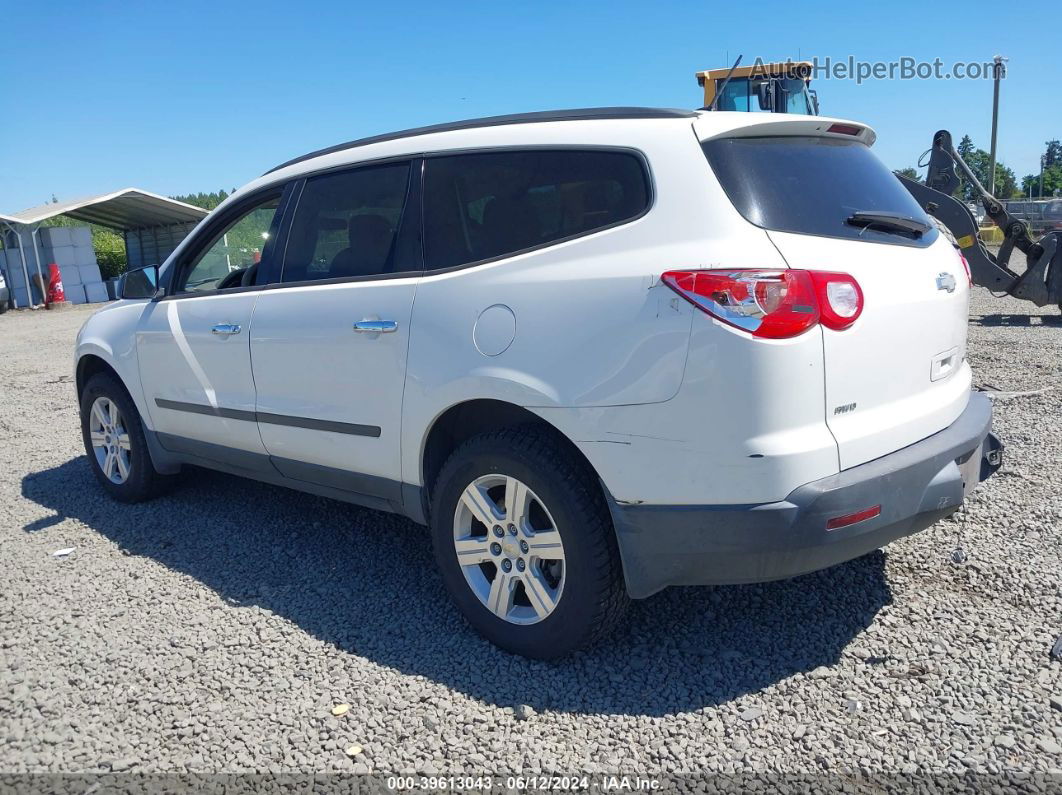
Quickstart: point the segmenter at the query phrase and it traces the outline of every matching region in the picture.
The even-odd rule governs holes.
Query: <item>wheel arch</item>
[[[172,474],[180,471],[180,461],[162,448],[142,409],[139,405],[134,392],[114,364],[94,349],[80,354],[75,365],[75,380],[77,400],[79,407],[84,388],[93,377],[101,373],[113,377],[124,391],[138,413],[152,463],[159,474]]]
[[[88,381],[94,376],[100,373],[106,373],[113,376],[123,387],[128,394],[130,391],[118,372],[106,359],[95,353],[85,353],[78,358],[75,369],[75,379],[76,391],[79,399]]]
[[[511,427],[532,425],[538,427],[558,440],[601,482],[597,471],[583,452],[563,432],[550,422],[526,408],[502,400],[481,398],[467,400],[451,405],[435,417],[424,437],[420,452],[421,495],[423,515],[430,522],[430,506],[435,482],[446,460],[461,444],[474,436]]]

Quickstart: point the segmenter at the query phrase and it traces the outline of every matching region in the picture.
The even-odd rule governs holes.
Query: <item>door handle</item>
[[[241,326],[237,324],[225,323],[213,325],[211,330],[212,334],[222,336],[228,336],[241,333]]]
[[[354,323],[353,328],[355,332],[380,333],[391,333],[396,331],[398,327],[397,321],[391,320],[363,320]]]

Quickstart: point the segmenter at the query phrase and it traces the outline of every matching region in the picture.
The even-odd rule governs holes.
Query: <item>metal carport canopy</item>
[[[197,223],[209,213],[201,208],[139,189],[128,188],[116,192],[65,202],[47,204],[10,214],[0,213],[0,220],[13,224],[32,225],[53,217],[60,215],[120,230],[131,230],[191,222]]]

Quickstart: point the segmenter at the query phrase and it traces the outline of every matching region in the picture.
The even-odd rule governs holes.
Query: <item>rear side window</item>
[[[650,191],[643,161],[634,153],[590,150],[559,151],[537,150],[443,156],[427,159],[425,181],[425,246],[428,269],[440,269],[504,256],[621,223],[642,214],[649,205]]]
[[[282,282],[298,282],[311,280],[376,276],[402,269],[396,267],[396,240],[406,198],[410,169],[409,162],[362,168],[315,177],[307,181],[300,196],[289,234],[282,275]]]
[[[752,223],[769,230],[927,247],[938,236],[938,230],[916,201],[887,167],[861,142],[821,137],[716,138],[702,144],[704,152],[727,195],[741,214]],[[925,224],[928,230],[919,234],[852,223],[848,220],[861,213],[898,214]]]

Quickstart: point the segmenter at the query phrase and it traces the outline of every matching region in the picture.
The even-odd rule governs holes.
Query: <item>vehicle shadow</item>
[[[22,495],[57,514],[26,526],[25,532],[36,532],[70,516],[134,555],[149,557],[172,570],[190,575],[234,606],[257,605],[287,619],[311,635],[338,648],[408,674],[423,676],[487,703],[584,713],[666,715],[725,703],[796,674],[836,662],[845,648],[891,600],[881,551],[823,572],[771,584],[709,588],[674,588],[635,604],[622,628],[593,649],[553,663],[526,660],[497,650],[468,627],[452,607],[436,571],[426,529],[402,518],[196,468],[183,473],[171,493],[147,504],[124,505],[111,501],[98,487],[83,456],[23,478]]]
[[[1039,326],[1062,327],[1062,316],[1051,314],[991,314],[973,318],[970,322],[983,327],[1025,327]]]

